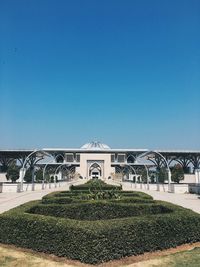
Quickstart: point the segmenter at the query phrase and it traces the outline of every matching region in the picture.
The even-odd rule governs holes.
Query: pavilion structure
[[[134,174],[134,169],[139,166],[145,166],[148,168],[153,167],[159,169],[166,166],[166,164],[171,167],[178,163],[182,166],[185,174],[193,174],[200,169],[200,151],[188,150],[155,150],[148,154],[149,149],[123,149],[111,148],[107,145],[97,141],[93,141],[84,145],[80,148],[50,148],[26,150],[21,149],[17,150],[0,150],[0,172],[4,174],[11,163],[16,162],[20,167],[25,165],[26,169],[30,168],[34,171],[35,168],[41,168],[46,170],[51,169],[51,173],[55,173],[62,180],[62,172],[64,171],[70,175],[75,174],[84,179],[90,179],[95,178],[107,180],[111,178],[119,173],[123,173],[125,169],[129,169],[129,174]],[[146,155],[143,159],[143,161],[137,161],[142,155]],[[194,179],[188,182],[194,183],[195,182],[200,183],[200,181],[195,181]],[[47,155],[51,156],[48,159]]]

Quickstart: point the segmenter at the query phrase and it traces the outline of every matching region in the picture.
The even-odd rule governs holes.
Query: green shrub
[[[145,198],[133,197],[123,197],[119,199],[112,199],[111,202],[124,203],[146,203],[146,204],[150,203],[154,203],[155,201],[152,199]]]
[[[28,210],[29,213],[45,215],[50,216],[68,218],[78,220],[104,220],[121,218],[153,214],[172,212],[172,210],[168,208],[164,205],[152,203],[148,205],[143,204],[139,204],[135,205],[134,204],[114,203],[110,203],[106,201],[99,202],[98,200],[94,202],[90,202],[78,204],[64,205],[58,205],[54,204],[48,205],[37,205],[33,206],[30,210]]]
[[[68,197],[52,197],[50,198],[43,198],[42,201],[43,204],[48,204],[52,203],[59,204],[69,204],[73,202],[73,199]]]
[[[79,196],[82,194],[86,194],[104,192],[107,194],[107,193],[116,194],[125,197],[136,197],[140,198],[153,199],[151,196],[142,192],[126,191],[121,191],[114,189],[105,190],[95,191],[89,189],[83,190],[78,190],[76,191],[75,189],[71,191],[63,191],[51,193],[44,197],[53,197],[51,196],[58,197],[68,197],[68,196],[72,197]]]
[[[101,180],[97,179],[92,179],[94,180],[91,180],[84,184],[80,185],[75,185],[77,186],[71,185],[70,187],[70,191],[74,191],[89,190],[94,191],[111,190],[122,190],[122,187],[120,186],[116,186],[107,184]]]
[[[142,192],[135,192],[131,191],[133,192],[129,191],[123,191],[119,193],[121,194],[121,195],[125,197],[133,197],[142,198],[149,199],[153,199],[152,196],[149,195]]]
[[[98,200],[115,199],[120,199],[121,196],[119,192],[115,190],[107,190],[103,191],[94,191],[92,192],[91,190],[89,194],[81,194],[76,197],[83,200]]]
[[[200,241],[200,216],[192,211],[168,203],[160,202],[156,202],[170,209],[174,212],[151,215],[130,217],[126,218],[118,219],[94,221],[81,221],[27,213],[27,211],[35,206],[40,205],[40,201],[29,203],[5,213],[0,216],[0,242],[14,245],[54,254],[59,256],[63,256],[83,262],[88,263],[95,264],[127,256],[141,254],[145,252],[158,250],[177,246],[184,243]]]
[[[104,200],[106,199],[97,198],[93,198],[92,199],[93,195],[83,194],[79,194],[81,195],[68,196],[70,195],[63,197],[56,196],[54,197],[43,197],[42,202],[44,204],[54,204],[52,203],[59,204],[67,204],[76,203],[80,203],[80,199],[82,203],[83,202],[86,202],[90,200],[96,200],[101,201],[99,200]],[[146,198],[132,197],[126,197],[120,196],[120,198],[113,198],[111,199],[107,198],[110,202],[125,203],[146,203],[146,204],[150,203],[154,203],[154,200],[150,198],[151,199]]]
[[[161,201],[154,201],[152,197],[144,193],[128,191],[122,191],[120,187],[111,186],[99,181],[94,180],[80,186],[72,186],[70,191],[55,192],[43,197],[42,201],[34,201],[23,205],[0,215],[0,242],[8,244],[13,244],[22,247],[66,257],[86,263],[95,264],[127,256],[141,254],[145,252],[158,250],[177,246],[184,243],[200,241],[200,215],[186,209]]]
[[[113,200],[121,200],[121,202],[128,203],[140,203],[146,203],[150,202],[151,203],[153,202],[153,198],[150,196],[144,193],[140,192],[122,191],[115,190],[93,191],[82,190],[78,191],[68,191],[54,192],[49,194],[42,199],[42,203],[51,204],[49,203],[66,204],[74,202],[79,202],[79,200],[104,200],[108,199]]]

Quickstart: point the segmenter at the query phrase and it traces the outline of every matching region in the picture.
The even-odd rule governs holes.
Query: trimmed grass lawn
[[[163,256],[153,259],[132,264],[128,265],[124,265],[124,267],[126,266],[127,267],[200,267],[200,248],[195,248],[193,249],[188,251],[178,252],[177,253],[166,256]]]
[[[3,267],[47,267],[45,266],[52,267],[79,267],[88,266],[88,265],[76,263],[76,264],[68,262],[70,263],[61,262],[48,258],[44,257],[41,255],[36,253],[26,252],[21,251],[12,247],[0,246],[0,266]],[[162,256],[152,259],[146,261],[142,261],[137,263],[124,264],[120,260],[119,263],[115,262],[114,267],[159,267],[200,267],[200,247],[186,251],[179,252],[166,256]],[[106,263],[104,267],[112,266],[112,263]]]
[[[149,265],[151,266],[174,267],[199,267],[200,265],[200,248],[194,248],[194,249],[187,251],[175,253],[175,254],[163,257],[163,263],[160,265]],[[160,258],[161,260],[162,258],[162,257]]]
[[[62,267],[73,267],[76,265],[65,264],[67,263],[55,261],[50,259],[46,259],[46,258],[39,255],[40,254],[36,255],[35,253],[24,252],[17,249],[0,246],[0,266],[3,267],[44,267],[48,266],[49,267],[57,267],[55,266]]]

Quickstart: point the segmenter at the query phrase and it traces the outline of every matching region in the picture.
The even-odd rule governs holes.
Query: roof
[[[58,152],[67,153],[131,153],[137,153],[135,154],[144,153],[150,151],[155,151],[165,155],[178,155],[191,154],[195,155],[196,154],[200,155],[200,150],[179,150],[181,149],[175,150],[171,149],[173,150],[165,149],[167,150],[156,149],[156,150],[128,148],[128,149],[121,149],[114,148],[116,149],[111,149],[108,145],[98,142],[92,142],[84,145],[80,148],[45,148],[41,149],[43,150],[50,153],[60,153]],[[38,149],[0,149],[0,154],[3,155],[10,155],[14,156],[19,155],[28,155],[32,152]]]
[[[111,148],[107,145],[103,143],[96,141],[92,141],[92,142],[84,144],[81,148],[81,149],[92,150],[107,150]]]

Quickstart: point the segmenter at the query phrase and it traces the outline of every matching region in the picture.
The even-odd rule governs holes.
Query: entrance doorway
[[[99,175],[100,177],[99,172],[92,172],[92,176],[91,174],[93,180],[94,179],[99,179]]]
[[[95,163],[91,165],[89,171],[89,176],[93,179],[100,179],[102,175],[102,173],[100,165],[96,163]]]

